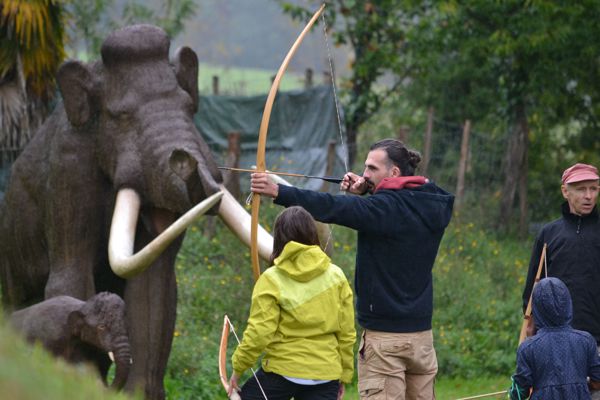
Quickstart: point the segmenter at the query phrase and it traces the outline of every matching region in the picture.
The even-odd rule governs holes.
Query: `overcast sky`
[[[192,47],[197,53],[201,62],[220,65],[264,68],[277,70],[287,52],[305,25],[291,20],[289,16],[283,14],[275,0],[197,0],[197,15],[187,22],[185,32],[174,39],[173,48],[185,45]],[[302,43],[290,64],[289,69],[300,72],[311,67],[318,76],[329,69],[327,48],[321,20],[321,24],[314,28]],[[332,48],[332,37],[328,36],[329,47],[334,54],[333,58],[337,69],[342,69],[346,62],[344,52]]]

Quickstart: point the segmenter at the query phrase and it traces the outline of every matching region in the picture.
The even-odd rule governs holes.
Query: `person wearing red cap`
[[[569,289],[573,303],[573,328],[589,332],[595,339],[600,353],[600,296],[598,292],[600,288],[600,220],[597,208],[597,201],[600,190],[598,169],[591,165],[578,163],[565,170],[562,176],[561,192],[566,201],[562,206],[562,217],[544,226],[537,236],[533,249],[527,278],[523,294],[523,310],[527,306],[534,283],[539,261],[544,244],[547,244],[546,255],[547,275],[561,279]],[[592,393],[592,400],[600,400],[600,390]],[[533,332],[535,328],[531,327],[529,331]]]
[[[438,368],[432,333],[433,293],[432,270],[442,236],[451,218],[454,196],[421,176],[415,176],[414,172],[421,158],[418,152],[408,149],[400,140],[384,139],[372,145],[366,159],[362,176],[347,172],[339,188],[354,195],[335,195],[272,184],[265,173],[252,174],[251,191],[272,197],[275,203],[286,207],[301,205],[318,221],[346,226],[358,232],[355,276],[356,310],[357,319],[363,330],[358,359],[358,388],[361,399],[392,398],[434,400],[434,380]]]

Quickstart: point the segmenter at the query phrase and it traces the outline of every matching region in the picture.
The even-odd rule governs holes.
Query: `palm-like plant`
[[[62,13],[62,7],[58,1],[48,0],[3,0],[0,4],[0,74],[0,148],[5,154],[10,153],[14,156],[26,143],[47,114],[49,102],[53,99],[55,88],[55,74],[58,67],[65,57]]]

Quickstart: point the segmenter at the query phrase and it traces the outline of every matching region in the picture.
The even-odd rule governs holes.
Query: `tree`
[[[63,24],[63,7],[60,2],[47,0],[20,1],[16,0],[4,0],[0,4],[0,78],[0,148],[16,152],[22,148],[45,117],[50,103],[54,99],[55,87],[54,75],[65,56],[63,44],[64,39]]]
[[[112,17],[108,14],[108,10],[112,8],[114,4],[114,0],[95,0],[91,1],[79,0],[73,0],[68,3],[67,11],[69,15],[68,22],[68,30],[70,39],[69,44],[76,54],[74,55],[77,59],[82,56],[86,58],[99,53],[101,45],[110,26]],[[79,49],[83,54],[77,54]]]
[[[406,32],[412,26],[417,10],[408,1],[392,0],[333,0],[328,2],[325,12],[325,19],[336,46],[348,45],[355,55],[351,63],[351,76],[341,83],[341,94],[345,108],[345,121],[350,166],[356,158],[356,145],[359,128],[380,109],[383,103],[397,92],[411,72],[412,60],[404,55],[406,44]],[[283,11],[295,19],[305,21],[314,13],[320,2],[315,1],[312,7],[299,6],[291,2],[278,0],[282,7]],[[391,78],[391,84],[385,85],[378,84],[384,76]]]
[[[64,47],[66,41],[72,43],[77,39],[83,42],[86,56],[98,54],[103,40],[110,30],[114,29],[119,22],[123,24],[142,22],[157,24],[162,27],[173,37],[180,33],[184,27],[184,21],[194,15],[195,4],[193,0],[166,0],[161,3],[161,11],[157,12],[141,3],[130,1],[124,6],[121,19],[116,23],[108,12],[115,0],[73,1],[33,0],[29,1],[5,0],[0,3],[0,89],[0,148],[12,151],[11,159],[16,157],[48,114],[51,105],[56,93],[55,74],[66,55]]]
[[[453,112],[468,112],[474,120],[503,120],[508,128],[509,137],[505,160],[504,181],[499,217],[500,225],[511,223],[513,204],[518,192],[520,203],[520,231],[525,232],[529,150],[532,136],[544,141],[543,132],[554,126],[578,121],[581,136],[598,128],[595,114],[597,110],[600,46],[595,39],[599,31],[594,21],[600,14],[600,4],[592,1],[581,4],[546,1],[471,2],[464,4],[454,1],[435,1],[410,35],[413,55],[418,62],[411,80],[412,94],[422,92],[423,105],[434,103],[455,106]],[[455,93],[443,88],[448,84],[458,89]]]
[[[120,10],[115,6],[115,0],[70,0],[66,6],[69,14],[70,26],[70,35],[73,47],[80,47],[85,53],[85,57],[97,57],[100,52],[101,44],[109,32],[122,26],[140,23],[149,23],[163,28],[172,39],[183,31],[185,22],[194,16],[196,7],[195,0],[161,0],[157,6],[152,6],[141,0],[128,0]]]

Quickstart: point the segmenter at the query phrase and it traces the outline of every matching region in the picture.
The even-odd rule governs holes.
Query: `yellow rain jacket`
[[[274,260],[275,265],[267,269],[257,281],[253,291],[249,320],[241,343],[232,356],[233,369],[239,375],[252,366],[263,352],[262,367],[264,371],[295,378],[322,380],[340,380],[345,383],[350,383],[353,376],[353,347],[356,336],[354,324],[353,294],[343,271],[331,262],[330,258],[317,246],[309,246],[292,241],[287,243],[279,257]]]

